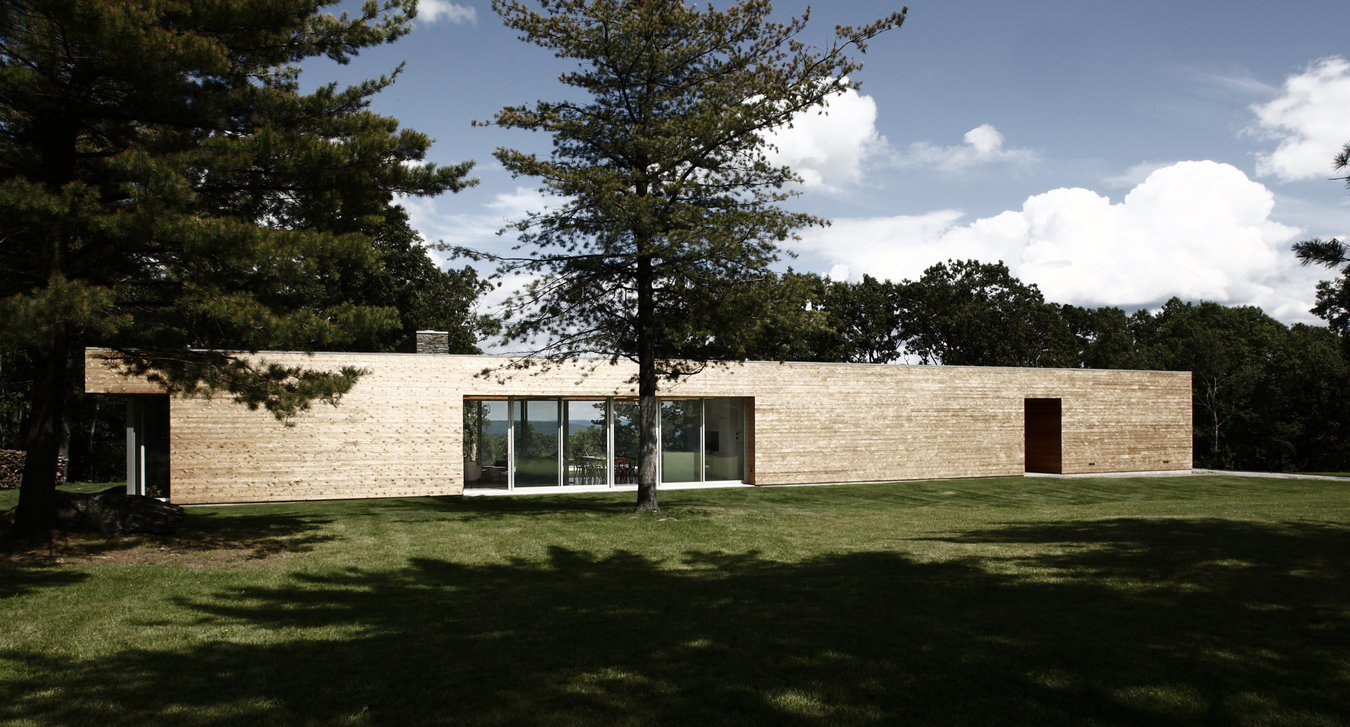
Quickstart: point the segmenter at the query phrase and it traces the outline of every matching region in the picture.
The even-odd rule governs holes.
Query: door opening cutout
[[[1024,402],[1025,471],[1031,473],[1043,473],[1062,474],[1062,430],[1061,426],[1062,402],[1060,398],[1026,398]]]

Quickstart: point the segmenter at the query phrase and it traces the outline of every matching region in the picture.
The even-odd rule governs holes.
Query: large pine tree
[[[541,354],[554,359],[596,353],[637,362],[641,429],[638,510],[656,510],[656,390],[660,377],[682,377],[710,361],[742,359],[755,340],[756,324],[772,311],[762,285],[746,284],[766,277],[781,243],[818,219],[782,208],[797,175],[769,160],[769,132],[856,84],[848,76],[861,68],[856,56],[871,38],[904,22],[903,10],[860,28],[840,27],[828,48],[801,43],[806,16],[775,23],[768,0],[742,0],[720,11],[674,0],[540,0],[538,10],[515,0],[494,0],[493,7],[521,37],[577,64],[559,80],[576,91],[570,99],[503,108],[493,120],[499,126],[551,134],[554,152],[548,157],[500,148],[495,157],[513,174],[540,178],[545,190],[559,197],[558,207],[520,221],[523,257],[501,260],[506,270],[534,275],[536,280],[517,300],[505,332],[510,339],[544,342]]]
[[[315,280],[335,289],[379,266],[381,257],[370,236],[390,213],[393,194],[434,194],[464,186],[469,164],[445,167],[422,163],[429,139],[367,109],[369,97],[392,82],[392,75],[343,89],[331,84],[306,94],[300,91],[298,62],[321,55],[342,63],[364,48],[390,41],[409,31],[416,0],[368,1],[355,16],[323,12],[334,0],[10,0],[0,6],[0,345],[27,353],[37,371],[24,432],[28,455],[13,534],[31,537],[50,530],[59,433],[70,386],[77,383],[85,344],[116,348],[130,372],[150,374],[174,391],[226,390],[239,400],[287,416],[317,399],[332,401],[350,387],[360,372],[285,369],[220,353],[222,349],[292,348],[306,350],[370,338],[399,325],[397,311],[331,296],[314,299]]]

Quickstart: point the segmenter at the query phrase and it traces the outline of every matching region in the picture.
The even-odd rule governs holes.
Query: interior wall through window
[[[702,400],[698,399],[666,400],[660,402],[661,416],[661,443],[662,481],[675,483],[696,482],[701,480],[701,448]]]

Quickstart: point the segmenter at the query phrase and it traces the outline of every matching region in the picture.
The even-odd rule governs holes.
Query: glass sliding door
[[[662,482],[696,482],[701,480],[701,441],[702,401],[697,399],[685,400],[666,400],[660,402],[661,420]]]
[[[608,485],[607,463],[608,459],[607,406],[605,400],[568,400],[563,403],[565,408],[565,485],[571,486],[584,485]]]
[[[506,489],[509,452],[509,429],[508,402],[504,400],[465,400],[463,436],[465,487]]]
[[[513,483],[515,488],[558,486],[560,477],[560,399],[526,399],[512,401],[512,418],[514,425],[514,444]]]
[[[743,399],[720,398],[705,400],[704,467],[704,480],[709,481],[742,481],[744,477],[744,412]]]
[[[614,399],[613,404],[613,445],[614,449],[613,482],[617,485],[636,484],[640,447],[640,438],[638,401],[630,399]]]

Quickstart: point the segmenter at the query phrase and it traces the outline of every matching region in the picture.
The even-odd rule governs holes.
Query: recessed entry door
[[[1026,398],[1024,406],[1025,472],[1062,474],[1062,401],[1058,398]]]

